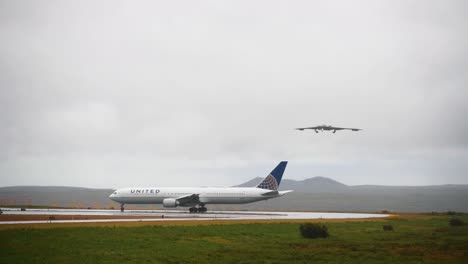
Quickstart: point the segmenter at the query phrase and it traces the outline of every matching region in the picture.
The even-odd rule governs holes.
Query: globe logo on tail
[[[258,188],[272,190],[277,190],[279,186],[275,178],[271,175],[271,174],[267,176],[257,187]]]

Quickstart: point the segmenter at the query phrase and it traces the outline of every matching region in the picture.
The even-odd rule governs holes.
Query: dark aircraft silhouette
[[[339,130],[344,130],[359,131],[363,129],[353,128],[347,128],[335,127],[327,125],[321,125],[319,126],[312,127],[296,128],[296,130],[302,131],[306,129],[310,129],[315,130],[316,134],[317,133],[320,131],[328,131],[333,130],[333,134],[334,133]]]

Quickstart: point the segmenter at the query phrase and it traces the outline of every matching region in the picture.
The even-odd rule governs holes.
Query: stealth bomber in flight
[[[296,130],[298,130],[302,131],[306,129],[310,129],[315,131],[317,133],[320,131],[333,131],[333,133],[337,133],[335,132],[339,130],[344,130],[359,131],[363,129],[355,128],[348,128],[336,127],[328,125],[318,125],[320,126],[310,127],[296,128]]]

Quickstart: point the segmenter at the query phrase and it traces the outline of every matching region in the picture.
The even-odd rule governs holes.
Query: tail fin
[[[282,161],[276,166],[270,174],[263,179],[263,181],[256,187],[258,188],[270,190],[277,190],[279,186],[284,172],[287,164],[287,161]]]

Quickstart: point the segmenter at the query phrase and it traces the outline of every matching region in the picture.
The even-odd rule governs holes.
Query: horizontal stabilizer
[[[287,190],[285,191],[279,191],[279,195],[282,196],[288,193],[293,192],[293,190]]]
[[[293,192],[293,190],[279,191],[275,190],[273,191],[267,192],[262,194],[262,196],[281,196],[291,192]]]
[[[276,190],[268,192],[265,193],[262,193],[263,196],[277,195],[280,193]]]

